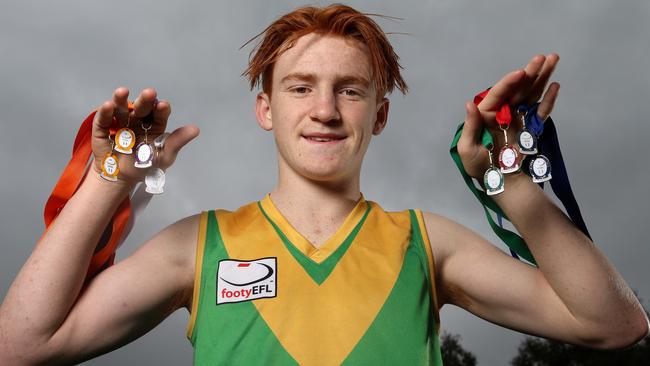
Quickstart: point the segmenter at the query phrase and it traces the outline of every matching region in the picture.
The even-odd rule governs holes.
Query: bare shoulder
[[[453,252],[456,245],[459,244],[458,238],[472,233],[471,231],[460,224],[442,215],[435,213],[423,211],[422,213],[427,232],[436,263],[441,262]]]
[[[159,237],[158,244],[156,247],[157,254],[163,256],[166,262],[177,271],[180,277],[183,278],[184,289],[181,301],[182,305],[189,311],[191,307],[194,282],[196,250],[197,250],[197,239],[199,235],[199,229],[201,217],[201,212],[179,220],[163,229],[157,236]]]
[[[462,295],[463,291],[455,285],[453,272],[454,262],[461,258],[472,258],[472,260],[479,260],[480,253],[498,251],[482,237],[470,229],[459,223],[440,214],[422,211],[423,217],[433,256],[436,273],[436,285],[441,307],[446,303],[454,303],[461,306],[466,305],[466,299]],[[466,273],[471,269],[465,268]]]

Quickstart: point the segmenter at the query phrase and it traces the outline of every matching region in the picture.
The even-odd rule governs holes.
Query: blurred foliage
[[[447,333],[443,333],[441,337],[441,353],[444,366],[476,366],[477,364],[476,357],[471,353],[465,350],[460,344],[461,336]]]
[[[650,365],[650,337],[646,337],[643,341],[634,346],[620,350],[605,351],[576,346],[564,343],[540,338],[526,337],[519,346],[518,350],[518,354],[511,362],[511,366],[629,366]]]

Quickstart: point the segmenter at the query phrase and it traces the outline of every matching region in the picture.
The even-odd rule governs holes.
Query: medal
[[[115,150],[121,153],[126,154],[132,154],[132,149],[136,142],[136,137],[134,131],[129,128],[130,118],[130,114],[127,122],[127,126],[118,130],[115,137]]]
[[[499,157],[499,164],[501,173],[505,174],[515,172],[520,168],[519,164],[517,160],[518,154],[512,146],[508,145],[507,136],[507,131],[508,127],[506,126],[505,128],[501,127],[505,137],[505,146],[500,150]]]
[[[144,131],[145,134],[144,141],[138,144],[136,148],[135,159],[134,166],[138,168],[147,168],[152,166],[153,154],[153,150],[152,146],[148,142],[148,131],[151,127],[151,124],[148,124],[142,123],[141,127]]]
[[[152,194],[161,194],[164,192],[165,178],[165,174],[163,170],[158,167],[149,170],[145,178],[145,192]],[[160,151],[164,145],[164,141],[169,133],[164,133],[155,139],[154,142],[156,159],[156,165],[160,164],[159,163],[159,157]]]
[[[117,181],[117,177],[119,173],[119,169],[118,160],[117,156],[112,152],[114,148],[114,144],[112,142],[111,150],[108,152],[106,154],[102,160],[101,167],[102,172],[101,172],[100,176],[105,179],[113,182]],[[109,137],[110,140],[110,134]]]
[[[518,133],[517,137],[517,141],[519,146],[519,153],[526,155],[533,155],[537,153],[537,139],[527,128],[526,117],[526,110],[519,110],[517,112],[521,119],[522,123],[522,130]]]
[[[524,127],[518,134],[517,139],[519,147],[519,151],[521,154],[528,155],[537,154],[537,141],[535,136],[533,135]]]
[[[488,151],[490,163],[490,167],[485,172],[483,180],[487,195],[495,195],[504,191],[504,177],[500,170],[495,167],[493,163],[492,153],[490,149]]]
[[[540,183],[548,181],[552,178],[551,173],[551,167],[549,159],[543,155],[538,155],[532,159],[529,165],[529,171],[531,176],[534,183]]]
[[[520,106],[518,112],[524,122],[524,127],[518,136],[518,140],[520,145],[520,151],[524,154],[536,155],[530,161],[528,168],[529,173],[534,183],[542,183],[552,179],[551,172],[551,164],[549,159],[545,156],[538,153],[537,144],[544,130],[544,122],[537,113],[538,103],[530,107],[523,105]],[[532,137],[532,145],[531,147],[527,136],[519,137],[526,133]]]
[[[115,150],[121,153],[126,154],[132,154],[132,149],[135,144],[136,139],[135,135],[133,131],[127,127],[117,130],[116,137],[116,141]]]
[[[159,168],[153,168],[145,177],[145,192],[153,194],[161,194],[165,191],[163,189],[165,182],[165,174],[163,170]]]

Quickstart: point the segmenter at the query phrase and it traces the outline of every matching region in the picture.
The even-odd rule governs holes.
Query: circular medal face
[[[141,142],[136,148],[135,161],[134,166],[140,168],[146,168],[152,165],[153,154],[153,150],[150,144],[143,142]]]
[[[519,150],[522,154],[531,155],[537,153],[537,144],[536,137],[530,133],[527,129],[523,129],[518,133],[517,139],[519,146]]]
[[[494,195],[504,191],[504,178],[501,172],[493,167],[491,167],[484,173],[484,185],[486,188],[486,193],[489,195]]]
[[[123,128],[118,130],[116,136],[116,143],[115,150],[125,154],[132,154],[132,149],[135,144],[136,138],[134,133],[131,129],[127,128]]]
[[[532,178],[534,183],[539,183],[547,181],[551,179],[551,168],[550,161],[543,155],[539,155],[530,162],[529,169]]]
[[[155,168],[145,176],[145,191],[149,193],[155,194],[159,194],[163,193],[163,189],[165,182],[165,175],[164,171],[159,168]]]
[[[501,150],[499,156],[499,160],[500,168],[502,173],[509,173],[517,171],[519,168],[517,161],[517,153],[515,149],[508,145],[505,145]]]
[[[102,169],[101,177],[110,181],[117,181],[117,176],[119,172],[118,161],[116,156],[110,153],[109,153],[103,158],[101,167]]]

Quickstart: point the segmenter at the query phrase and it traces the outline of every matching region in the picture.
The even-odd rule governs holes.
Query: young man
[[[0,364],[70,364],[105,353],[138,338],[182,306],[191,312],[187,335],[194,346],[196,364],[439,364],[437,337],[438,311],[445,304],[454,304],[492,322],[520,331],[598,348],[618,348],[634,343],[648,332],[646,315],[625,282],[597,249],[524,174],[507,175],[508,190],[494,198],[526,240],[539,265],[535,268],[510,258],[475,233],[439,215],[418,211],[386,212],[360,194],[360,168],[371,137],[381,133],[388,120],[389,101],[384,97],[396,87],[404,92],[408,89],[400,74],[397,58],[381,30],[367,17],[344,5],[324,8],[301,8],[280,18],[267,29],[247,72],[253,86],[260,82],[263,88],[256,99],[256,116],[260,127],[274,133],[278,155],[279,182],[269,195],[234,212],[206,212],[180,220],[157,234],[133,255],[103,271],[81,290],[94,247],[120,202],[144,176],[128,155],[120,155],[118,182],[100,179],[100,160],[112,149],[108,128],[115,117],[121,124],[153,114],[154,122],[150,139],[163,132],[171,110],[168,102],[155,103],[156,92],[148,88],[137,97],[131,117],[127,110],[128,90],[121,88],[99,108],[93,126],[92,144],[95,161],[88,176],[40,242],[16,278],[0,309]],[[468,102],[465,129],[458,146],[465,170],[479,181],[487,167],[486,154],[479,141],[481,127],[492,128],[498,146],[504,145],[496,128],[495,111],[502,104],[532,103],[542,98],[538,113],[544,119],[551,111],[560,86],[553,82],[544,93],[559,56],[535,56],[524,68],[505,75],[478,106]],[[164,169],[172,164],[179,150],[199,134],[196,126],[184,126],[170,134],[158,162]]]

